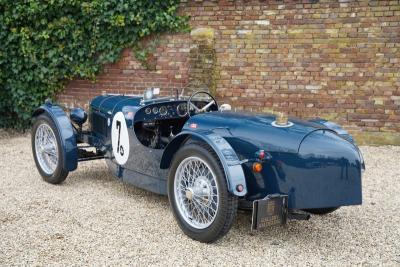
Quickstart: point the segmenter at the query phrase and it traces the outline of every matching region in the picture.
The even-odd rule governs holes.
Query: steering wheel
[[[200,113],[206,112],[211,106],[215,104],[217,106],[217,110],[218,110],[218,106],[217,102],[213,96],[209,93],[205,91],[197,91],[192,94],[187,101],[187,110],[189,118],[190,116],[190,108],[192,107],[194,110],[195,114]],[[201,108],[197,107],[196,105],[192,103],[192,100],[194,96],[198,95],[199,94],[204,94],[208,95],[211,99],[211,101]]]

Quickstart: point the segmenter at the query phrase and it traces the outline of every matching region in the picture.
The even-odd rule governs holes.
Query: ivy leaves
[[[130,47],[136,47],[140,39],[155,33],[183,31],[188,28],[187,18],[176,15],[179,4],[178,0],[155,1],[139,0],[94,0],[90,1],[70,0],[45,1],[37,0],[24,1],[14,0],[0,0],[0,127],[24,128],[29,127],[31,112],[47,98],[52,97],[61,90],[66,81],[77,77],[93,79],[104,64],[114,62],[118,59],[123,48]],[[137,51],[138,56],[146,54],[146,48],[142,48],[144,52]]]

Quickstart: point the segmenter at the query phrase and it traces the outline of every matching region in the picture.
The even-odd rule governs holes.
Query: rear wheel
[[[171,166],[168,181],[168,194],[174,216],[183,232],[190,237],[201,242],[213,242],[226,234],[232,226],[237,210],[237,198],[228,192],[225,176],[220,162],[214,151],[206,145],[201,143],[192,143],[184,146],[176,153]]]
[[[44,114],[38,116],[33,125],[31,134],[32,150],[36,166],[40,174],[47,183],[58,184],[64,181],[69,173],[68,170],[64,169],[64,162],[63,147],[62,147],[59,135],[58,130],[53,121],[48,115]]]
[[[328,208],[324,208],[312,209],[307,209],[304,211],[311,213],[311,214],[322,215],[331,213],[340,208],[338,207],[332,207]]]

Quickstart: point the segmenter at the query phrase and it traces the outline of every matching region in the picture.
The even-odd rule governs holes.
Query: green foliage
[[[89,0],[85,1],[77,0],[0,0],[0,127],[25,128],[29,126],[31,113],[37,107],[47,98],[52,97],[63,88],[66,81],[76,78],[94,79],[103,64],[117,61],[122,50],[127,47],[136,47],[139,40],[154,33],[183,31],[188,28],[187,18],[176,15],[180,0]]]
[[[150,41],[144,43],[142,42],[138,42],[134,45],[132,49],[137,60],[145,67],[149,70],[153,70],[157,69],[153,61],[151,60],[154,53],[155,52],[160,40],[159,35],[155,35]]]

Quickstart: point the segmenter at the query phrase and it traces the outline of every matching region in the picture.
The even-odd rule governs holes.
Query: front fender
[[[78,164],[78,151],[76,141],[76,137],[70,121],[63,109],[56,105],[49,103],[44,104],[34,111],[32,118],[35,118],[41,114],[45,113],[49,115],[56,125],[61,142],[64,161],[63,163],[65,170],[72,171],[76,169]]]
[[[201,140],[209,145],[214,150],[222,164],[226,178],[229,192],[237,196],[243,196],[247,194],[247,187],[244,173],[240,161],[235,152],[228,142],[221,136],[211,131],[183,131],[170,142],[165,149],[161,159],[160,166],[161,169],[166,169],[170,166],[173,156],[184,142],[190,138],[194,137]],[[242,192],[237,191],[237,186],[242,184],[243,188]]]

